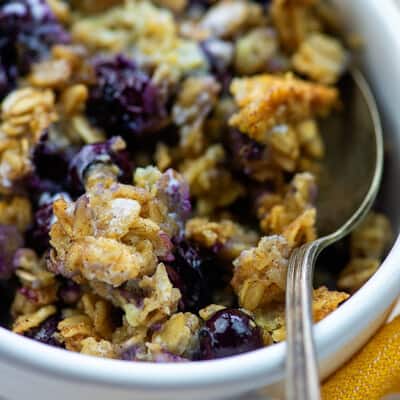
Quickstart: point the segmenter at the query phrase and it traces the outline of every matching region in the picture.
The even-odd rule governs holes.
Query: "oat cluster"
[[[12,299],[7,317],[14,332],[49,345],[88,355],[131,361],[178,362],[214,359],[257,349],[285,339],[285,291],[288,260],[293,249],[318,238],[318,188],[326,153],[337,149],[325,148],[319,121],[342,107],[337,83],[348,67],[349,51],[339,36],[334,10],[320,0],[100,0],[96,1],[6,0],[0,3],[0,53],[0,291]],[[316,323],[333,311],[376,272],[391,242],[391,228],[386,216],[373,212],[351,236],[347,259],[337,258],[337,265],[344,265],[335,283],[313,289],[313,312]]]

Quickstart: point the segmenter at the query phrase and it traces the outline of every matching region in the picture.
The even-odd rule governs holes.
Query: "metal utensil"
[[[342,112],[325,121],[322,126],[327,152],[321,179],[319,198],[317,205],[319,238],[293,251],[289,260],[286,291],[286,316],[287,338],[286,375],[286,400],[313,400],[320,399],[319,378],[313,331],[311,302],[313,273],[316,260],[322,250],[347,235],[363,218],[370,209],[377,195],[383,170],[383,140],[380,119],[375,100],[362,74],[357,70],[353,70],[343,83],[342,97],[344,105]]]

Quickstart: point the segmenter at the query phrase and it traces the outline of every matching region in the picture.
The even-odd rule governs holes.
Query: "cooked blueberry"
[[[215,313],[210,319],[206,321],[204,327],[202,327],[199,333],[200,347],[201,358],[205,360],[220,358],[243,353],[261,348],[263,344],[260,330],[250,316],[243,312],[237,309],[225,309]]]
[[[154,133],[164,126],[167,114],[163,97],[159,90],[151,81],[150,77],[136,66],[134,62],[122,55],[114,56],[116,57],[97,60],[94,64],[96,73],[96,84],[90,87],[90,94],[87,104],[87,113],[92,122],[103,129],[110,136],[121,135],[130,142],[137,137],[149,133]]]
[[[85,175],[91,166],[99,163],[116,165],[119,169],[119,177],[121,181],[126,182],[131,178],[132,168],[132,164],[129,159],[129,155],[125,149],[125,142],[119,137],[114,137],[104,142],[85,145],[81,149],[72,159],[69,166],[68,177],[70,186],[75,193],[82,193],[84,190]]]
[[[43,322],[40,326],[32,329],[23,335],[27,337],[45,344],[57,347],[64,347],[57,339],[55,335],[57,331],[57,326],[60,320],[59,316],[55,315],[50,317]]]
[[[53,206],[54,201],[60,197],[70,200],[69,194],[62,192],[54,195],[47,193],[42,194],[38,204],[38,207],[34,215],[34,223],[32,228],[27,233],[27,237],[28,245],[36,250],[40,254],[49,248],[49,239],[50,241],[49,232],[54,221]]]
[[[175,283],[181,292],[184,311],[196,312],[200,309],[211,303],[213,290],[218,285],[219,275],[217,261],[214,254],[208,252],[200,249],[192,243],[187,241],[183,241],[177,244],[174,254],[175,260],[169,264],[177,273],[180,278],[180,281],[170,273],[169,274],[171,281],[175,280]]]
[[[66,149],[58,146],[53,142],[48,140],[48,135],[44,134],[39,142],[35,147],[33,154],[33,162],[35,169],[35,173],[42,179],[44,179],[61,182],[65,181],[65,177],[67,176],[69,163],[76,152],[75,148],[69,147]]]
[[[0,279],[8,279],[12,275],[14,268],[13,262],[13,258],[15,253],[19,248],[23,246],[23,239],[21,235],[15,226],[7,225],[0,225]]]
[[[53,203],[50,203],[43,206],[38,209],[35,214],[35,218],[34,227],[32,231],[32,241],[35,247],[40,253],[45,250],[49,247],[49,234],[52,223],[53,217]]]
[[[50,8],[44,0],[5,0],[0,3],[0,100],[14,87],[18,77],[29,72],[30,66],[35,62],[46,56],[53,45],[58,43],[61,44],[68,43],[70,39],[69,36],[63,28],[57,21]]]

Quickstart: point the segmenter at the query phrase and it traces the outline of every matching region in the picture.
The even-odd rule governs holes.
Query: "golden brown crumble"
[[[242,0],[226,0],[219,2],[206,13],[201,21],[201,26],[208,31],[211,35],[219,37],[228,37],[239,33],[248,27],[255,26],[263,22],[262,8],[256,4]]]
[[[215,106],[220,88],[220,86],[213,76],[204,76],[200,77],[188,77],[182,84],[181,90],[172,111],[172,117],[175,123],[180,129],[180,146],[183,152],[186,156],[197,155],[203,151],[205,145],[204,140],[203,127],[204,121],[211,109]]]
[[[325,84],[333,84],[337,82],[340,76],[345,71],[347,60],[347,55],[344,48],[339,41],[326,35],[319,33],[313,33],[306,40],[302,42],[298,50],[293,56],[293,66],[296,72],[303,74],[318,82]]]
[[[328,114],[338,101],[338,93],[337,89],[301,80],[290,74],[279,76],[265,74],[248,78],[235,78],[231,85],[231,89],[240,110],[231,117],[230,124],[261,143],[265,143],[270,129],[277,125],[301,121],[316,116],[323,116]]]
[[[58,118],[55,108],[55,101],[53,92],[50,90],[42,90],[26,87],[27,88],[15,90],[8,95],[1,104],[0,147],[0,186],[2,191],[9,191],[17,180],[22,178],[30,172],[32,168],[30,157],[33,150],[33,146],[38,143],[45,130]]]
[[[186,237],[193,240],[206,248],[211,248],[215,246],[221,247],[220,253],[223,258],[233,259],[239,256],[241,252],[256,244],[258,240],[258,236],[256,232],[244,229],[241,225],[235,223],[228,219],[223,219],[217,222],[213,222],[206,218],[193,218],[188,221],[186,225]]]
[[[282,45],[289,51],[293,51],[297,49],[299,45],[303,42],[310,33],[320,31],[322,27],[320,21],[315,14],[314,5],[318,2],[315,0],[273,0],[271,7],[271,15],[274,23],[279,33]]]
[[[196,159],[189,159],[184,161],[181,166],[181,171],[190,186],[190,191],[193,196],[197,198],[197,210],[200,215],[207,215],[213,212],[217,208],[226,206],[232,203],[244,193],[244,188],[238,183],[234,179],[229,170],[222,165],[226,157],[224,149],[221,145],[214,145],[209,147],[203,155]]]
[[[255,314],[255,319],[257,323],[263,330],[264,341],[266,345],[273,343],[284,341],[286,337],[285,316],[285,307],[284,303],[276,303],[259,310]],[[329,290],[324,286],[313,290],[312,309],[314,322],[318,322],[337,309],[339,305],[345,301],[349,296],[347,293]]]
[[[262,238],[256,247],[243,251],[239,257],[233,263],[235,267],[232,281],[231,283],[238,297],[240,306],[251,311],[253,311],[274,301],[282,300],[285,290],[287,265],[290,252],[290,248],[287,242],[283,237],[277,236],[270,236]]]
[[[282,234],[288,240],[289,244],[292,248],[313,240],[316,238],[316,230],[315,226],[316,214],[316,210],[313,204],[316,194],[316,186],[314,176],[308,173],[300,173],[295,175],[292,181],[287,187],[283,196],[275,194],[266,193],[259,199],[258,206],[258,214],[262,230],[266,233]]]
[[[6,197],[0,200],[0,224],[9,225],[15,225],[21,232],[25,232],[30,226],[32,222],[32,209],[31,204],[28,198],[23,196],[13,196],[9,197]]]

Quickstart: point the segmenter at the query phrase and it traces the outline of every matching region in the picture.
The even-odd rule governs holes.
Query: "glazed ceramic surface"
[[[86,400],[92,398],[98,400],[166,400],[235,398],[246,393],[244,399],[259,398],[261,388],[263,395],[279,393],[284,373],[285,344],[279,344],[247,354],[220,360],[186,364],[158,364],[134,363],[94,358],[52,348],[21,337],[0,328],[0,396],[8,400],[72,400]],[[400,100],[400,38],[398,34],[400,23],[400,10],[396,0],[335,0],[336,4],[343,15],[348,27],[362,36],[366,45],[362,53],[362,64],[378,100],[384,124],[387,153],[385,174],[380,205],[391,218],[397,233],[399,229],[400,216],[398,183],[400,179],[400,117],[398,111]],[[336,369],[361,347],[384,321],[394,301],[400,294],[400,242],[398,239],[380,269],[370,281],[340,308],[316,326],[316,340],[321,369],[321,376],[325,377]]]

